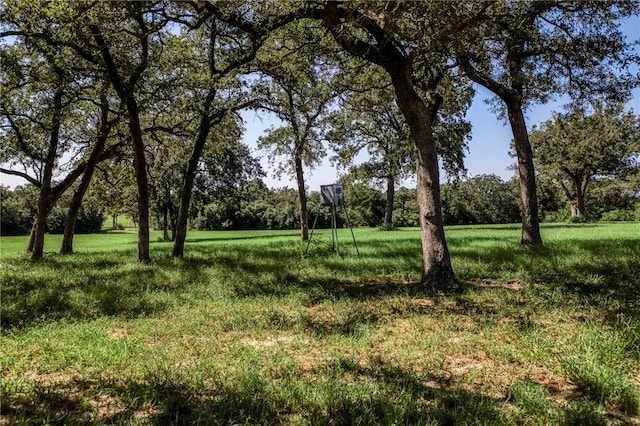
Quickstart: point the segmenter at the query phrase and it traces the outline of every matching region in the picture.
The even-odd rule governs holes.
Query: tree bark
[[[431,120],[427,106],[414,89],[411,83],[411,74],[408,66],[397,70],[388,70],[391,76],[396,95],[398,105],[410,128],[416,158],[417,194],[421,232],[423,266],[422,283],[431,285],[432,287],[455,280],[455,275],[451,264],[449,251],[446,243],[441,210],[439,171],[437,152],[437,147],[431,128]]]
[[[395,180],[393,175],[387,176],[386,200],[385,211],[384,224],[389,227],[391,227],[393,223],[394,198],[395,194]]]
[[[105,93],[101,93],[101,117],[100,126],[97,138],[88,160],[80,183],[78,188],[74,194],[68,210],[60,253],[67,254],[73,252],[73,239],[78,215],[84,197],[92,179],[93,173],[106,144],[110,129],[110,124],[108,120],[109,108],[108,100]]]
[[[137,189],[138,225],[138,261],[142,263],[151,263],[150,252],[149,209],[149,189],[147,171],[147,166],[144,145],[140,123],[138,105],[130,93],[126,98],[126,102],[129,119],[129,128],[133,149],[134,159],[133,163]]]
[[[519,176],[522,207],[521,215],[522,219],[522,224],[521,245],[542,245],[542,239],[539,224],[539,219],[534,166],[533,161],[533,154],[529,139],[524,116],[520,102],[514,99],[509,99],[506,103],[507,105],[508,117],[514,138],[514,143],[518,165],[517,167]]]
[[[585,195],[589,180],[588,176],[575,177],[574,181],[575,195],[572,206],[572,216],[585,216]],[[574,205],[575,207],[575,213],[574,210]]]
[[[302,159],[299,153],[297,151],[294,155],[294,161],[299,199],[299,211],[301,235],[301,241],[308,241],[308,217],[307,200],[302,163]]]
[[[142,263],[151,263],[150,254],[149,215],[149,192],[145,148],[140,121],[139,107],[135,99],[134,89],[136,84],[147,68],[149,51],[148,41],[149,33],[143,18],[142,3],[134,3],[136,10],[135,19],[143,33],[140,40],[141,48],[141,61],[135,68],[127,81],[124,81],[118,70],[118,66],[100,29],[95,23],[90,25],[95,40],[101,52],[109,79],[120,99],[127,106],[128,123],[133,151],[133,163],[137,189],[138,229],[138,260]]]
[[[195,142],[193,150],[188,162],[186,171],[183,182],[177,221],[175,228],[175,237],[173,249],[173,257],[184,257],[184,246],[186,238],[188,221],[188,215],[193,188],[198,164],[202,155],[210,130],[209,105],[205,105],[205,110],[201,118],[198,135]]]
[[[61,120],[63,91],[60,83],[53,100],[53,107],[52,128],[49,141],[49,146],[46,159],[44,166],[44,171],[41,184],[37,210],[33,233],[32,260],[42,259],[44,246],[44,238],[46,227],[46,221],[51,205],[51,185],[59,141],[59,136],[61,124]]]

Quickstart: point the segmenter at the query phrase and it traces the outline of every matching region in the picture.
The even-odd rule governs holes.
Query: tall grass
[[[460,286],[456,291],[433,291],[419,284],[421,262],[418,231],[412,228],[389,233],[371,229],[355,229],[361,256],[356,255],[348,230],[340,230],[340,255],[333,254],[330,232],[316,231],[307,256],[296,232],[190,232],[184,260],[171,258],[171,244],[152,236],[152,266],[136,263],[136,234],[114,233],[76,236],[74,255],[58,256],[59,237],[48,236],[44,260],[33,263],[24,252],[26,237],[3,237],[0,242],[2,352],[0,414],[5,423],[250,424],[590,424],[638,422],[640,407],[640,223],[548,225],[543,227],[544,247],[520,248],[519,226],[448,227],[447,237]]]

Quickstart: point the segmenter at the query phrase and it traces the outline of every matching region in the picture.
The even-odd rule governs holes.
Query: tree
[[[383,68],[388,74],[394,89],[397,104],[410,129],[416,163],[417,193],[420,215],[423,267],[422,282],[434,286],[455,279],[445,239],[441,208],[437,145],[433,132],[434,116],[442,100],[437,91],[438,84],[442,79],[447,68],[447,53],[441,50],[441,45],[448,45],[448,38],[463,31],[482,17],[482,10],[488,6],[481,3],[470,3],[453,9],[450,4],[418,2],[372,2],[366,6],[353,2],[338,2],[330,1],[325,3],[323,18],[327,27],[337,42],[349,53],[362,58]]]
[[[328,136],[336,155],[333,160],[349,169],[350,178],[366,183],[382,184],[386,186],[386,201],[384,224],[390,228],[393,224],[394,196],[396,183],[415,174],[415,169],[410,130],[396,103],[390,83],[382,69],[353,60],[348,72],[342,72],[341,80],[346,80],[341,101],[341,109],[333,114],[331,121],[332,129]],[[473,91],[471,87],[453,76],[443,75],[442,80],[437,83],[444,94],[437,102],[437,108],[433,108],[434,113],[432,127],[434,138],[438,147],[439,156],[446,173],[452,177],[464,173],[464,155],[471,126],[464,118],[464,114],[471,102]],[[362,164],[350,166],[360,152],[366,148],[370,158]],[[432,89],[422,86],[423,97]]]
[[[96,132],[95,137],[91,136],[95,141],[92,149],[87,159],[80,183],[76,189],[70,202],[66,218],[60,252],[62,254],[73,253],[73,239],[76,228],[76,222],[86,193],[89,188],[95,169],[100,161],[109,158],[118,148],[118,144],[112,146],[106,155],[104,155],[107,142],[110,137],[112,127],[118,123],[122,114],[117,112],[114,118],[110,118],[111,110],[108,95],[108,87],[103,84],[99,94],[100,101],[99,112],[99,117],[96,124]]]
[[[412,160],[412,147],[409,129],[401,114],[393,97],[393,93],[382,70],[360,65],[351,74],[347,89],[340,102],[340,109],[330,116],[331,129],[328,138],[335,153],[333,160],[348,170],[349,180],[376,185],[380,183],[386,185],[386,194],[384,224],[389,227],[393,226],[394,192],[398,181],[411,175],[415,165]],[[354,165],[355,157],[365,148],[370,158],[362,164]],[[371,87],[373,81],[384,83],[379,87]]]
[[[320,50],[317,46],[323,43],[322,36],[308,27],[309,22],[301,21],[281,30],[281,34],[274,34],[272,38],[273,46],[260,56],[258,66],[263,74],[264,95],[260,101],[260,108],[273,114],[284,124],[277,128],[271,128],[258,141],[258,146],[267,151],[272,162],[282,155],[286,161],[280,164],[278,174],[285,172],[292,173],[296,179],[299,201],[299,211],[302,242],[308,240],[308,214],[306,189],[304,175],[304,166],[315,167],[326,153],[322,143],[325,138],[326,126],[323,120],[336,96],[333,80],[336,74],[330,63],[316,59]],[[306,43],[299,46],[302,37],[307,37]]]
[[[3,20],[3,30],[0,36],[15,38],[12,43],[3,46],[0,56],[2,64],[0,103],[1,124],[4,142],[0,151],[0,163],[9,163],[10,168],[1,168],[1,172],[22,177],[39,189],[39,200],[28,248],[34,259],[42,258],[47,216],[61,195],[81,176],[88,182],[96,164],[112,155],[116,147],[104,148],[110,130],[106,122],[99,132],[103,135],[97,139],[86,135],[87,123],[91,123],[95,109],[92,86],[101,77],[92,70],[73,69],[75,55],[72,50],[64,46],[52,44],[31,33],[30,22]],[[74,208],[70,210],[70,220],[76,216],[84,194],[81,190],[75,199]],[[53,13],[54,9],[43,8],[35,10],[40,13]],[[110,112],[107,100],[102,105],[106,115]],[[19,5],[13,4],[9,7],[16,9]],[[54,182],[54,175],[60,180]],[[16,170],[19,165],[23,170]]]
[[[494,93],[503,104],[513,133],[522,202],[522,244],[541,244],[533,157],[524,115],[526,107],[536,101],[544,102],[555,93],[569,93],[576,99],[599,92],[625,93],[635,79],[630,73],[614,74],[615,69],[623,70],[627,61],[637,62],[637,54],[633,53],[618,28],[620,18],[637,13],[639,6],[630,2],[494,2],[485,9],[486,17],[455,41],[457,63],[468,77]]]
[[[10,23],[17,28],[2,32],[1,36],[18,36],[41,42],[51,49],[65,49],[56,59],[66,58],[72,66],[61,69],[72,75],[75,71],[90,68],[102,71],[122,104],[126,107],[128,128],[133,157],[133,164],[137,187],[138,217],[138,258],[140,262],[150,263],[149,244],[149,200],[145,144],[141,125],[140,86],[153,58],[151,54],[161,31],[168,22],[163,13],[168,6],[162,1],[146,1],[118,3],[100,2],[79,3],[53,2],[42,4],[11,0],[3,16],[16,21]]]
[[[159,2],[130,2],[116,5],[105,4],[106,11],[89,22],[88,28],[85,28],[85,41],[94,43],[94,52],[83,52],[93,62],[97,62],[99,57],[111,83],[122,104],[126,106],[128,127],[133,153],[133,163],[137,188],[138,214],[138,260],[142,263],[150,263],[149,210],[149,188],[147,172],[147,164],[141,119],[141,114],[138,89],[148,68],[151,53],[150,43],[167,22],[165,18],[154,13]],[[126,27],[128,31],[120,31],[121,27]]]
[[[450,225],[485,224],[513,223],[519,219],[519,207],[513,196],[513,188],[509,182],[505,183],[497,175],[479,175],[467,180],[443,185],[442,191],[443,213],[445,224]]]
[[[566,197],[573,216],[585,216],[585,196],[590,182],[595,178],[614,177],[637,166],[637,157],[640,153],[640,119],[630,111],[624,111],[623,103],[611,103],[597,102],[592,105],[590,114],[585,108],[576,108],[564,114],[555,113],[552,119],[543,123],[539,129],[534,128],[530,135],[538,171],[560,185]]]

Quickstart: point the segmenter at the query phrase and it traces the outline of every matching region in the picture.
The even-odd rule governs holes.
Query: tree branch
[[[38,180],[30,176],[26,173],[18,171],[2,168],[0,168],[0,173],[17,176],[21,177],[38,188],[40,188],[41,184]]]

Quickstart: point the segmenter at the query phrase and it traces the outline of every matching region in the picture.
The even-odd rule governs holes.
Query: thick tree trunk
[[[41,184],[37,210],[33,233],[32,260],[42,259],[44,246],[44,239],[46,227],[46,221],[51,205],[51,184],[59,140],[59,136],[61,124],[61,117],[63,92],[60,86],[54,95],[53,104],[53,111],[52,128],[50,136],[48,151],[44,166],[44,171]]]
[[[571,205],[572,215],[575,216],[585,216],[585,195],[588,183],[588,177],[582,176],[574,180],[575,197]]]
[[[573,194],[567,187],[564,182],[561,181],[560,184],[563,191],[567,199],[567,202],[572,216],[576,216],[579,214],[578,211],[577,205],[576,198]],[[575,189],[575,180],[572,179],[571,181]]]
[[[83,178],[79,187],[74,194],[68,210],[64,229],[63,238],[61,245],[60,254],[69,254],[73,252],[73,240],[78,213],[81,207],[84,195],[89,184],[89,182],[86,183],[86,187],[83,187],[85,182],[85,178],[83,174]],[[89,178],[86,180],[90,180],[90,176]]]
[[[433,287],[455,280],[448,249],[445,238],[441,209],[439,174],[437,151],[437,146],[433,136],[429,112],[425,103],[416,92],[411,83],[410,69],[406,68],[400,70],[396,69],[390,71],[398,105],[410,128],[416,157],[417,193],[421,231],[423,266],[422,282]]]
[[[136,19],[142,31],[142,36],[140,40],[141,48],[141,61],[135,68],[128,81],[124,81],[117,68],[116,62],[110,51],[107,43],[103,37],[100,28],[95,24],[90,24],[93,35],[100,49],[111,84],[118,94],[121,101],[126,105],[128,114],[128,123],[133,151],[133,161],[137,190],[138,226],[138,260],[142,263],[150,263],[149,206],[149,194],[147,168],[144,143],[140,121],[140,115],[139,108],[135,99],[134,90],[136,82],[140,79],[147,66],[148,53],[148,39],[149,33],[142,17],[141,3],[133,3],[135,7]]]
[[[34,217],[29,239],[27,249],[28,252],[33,252],[33,249],[35,241],[36,226],[37,220],[37,215]]]
[[[138,261],[142,263],[151,263],[150,252],[149,208],[149,190],[145,149],[140,122],[138,104],[130,93],[126,100],[129,122],[129,128],[133,149],[133,161],[137,190],[138,224]]]
[[[193,150],[187,164],[187,169],[184,176],[177,218],[173,227],[172,238],[174,242],[172,255],[175,257],[183,257],[188,224],[188,218],[190,203],[198,165],[211,130],[211,119],[210,115],[211,107],[216,94],[216,89],[210,88],[204,103],[199,125],[198,132],[194,145]],[[208,65],[210,74],[213,74],[215,67],[215,42],[217,34],[216,27],[216,21],[213,19],[209,37],[209,46]]]
[[[521,245],[541,245],[542,241],[539,224],[539,219],[536,188],[535,174],[532,149],[529,140],[524,116],[521,104],[517,101],[512,99],[507,102],[508,116],[514,138],[514,144],[517,157],[522,207],[522,226]]]
[[[294,155],[294,161],[297,184],[298,188],[299,202],[299,212],[301,232],[301,241],[308,241],[308,219],[307,198],[301,156],[296,152]]]
[[[40,193],[33,233],[33,238],[32,259],[35,260],[42,258],[43,254],[45,230],[46,230],[46,221],[49,211],[49,200],[50,185],[45,185],[43,182]]]
[[[391,175],[387,177],[386,200],[385,211],[384,224],[389,227],[391,227],[393,223],[394,198],[395,194],[395,178]]]

